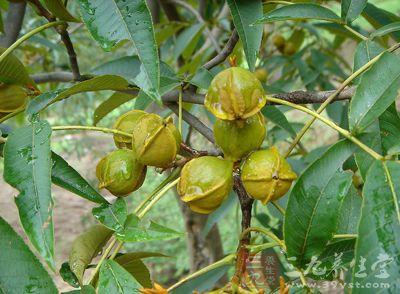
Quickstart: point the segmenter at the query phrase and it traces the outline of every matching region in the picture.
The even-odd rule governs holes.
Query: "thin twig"
[[[225,61],[228,56],[233,52],[235,46],[239,39],[239,37],[236,29],[234,29],[231,36],[223,49],[216,56],[206,63],[203,67],[208,70],[209,70]]]

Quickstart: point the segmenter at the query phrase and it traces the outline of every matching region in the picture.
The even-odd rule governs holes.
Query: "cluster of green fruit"
[[[223,158],[208,156],[193,159],[183,167],[178,185],[178,191],[182,200],[188,204],[193,211],[206,214],[210,213],[220,206],[232,188],[233,182],[233,169],[239,166],[241,171],[241,179],[246,190],[250,197],[262,201],[263,204],[281,197],[289,190],[292,182],[296,177],[290,166],[275,147],[263,150],[259,150],[265,138],[266,131],[264,118],[260,111],[267,101],[262,85],[253,73],[238,67],[231,67],[219,73],[212,81],[205,100],[205,107],[217,117],[214,126],[215,141],[224,154]]]
[[[287,192],[296,176],[287,162],[279,153],[275,147],[263,150],[259,150],[264,140],[266,133],[264,118],[260,111],[267,101],[262,85],[253,73],[238,67],[232,67],[219,73],[212,81],[205,100],[205,107],[217,117],[214,126],[214,134],[216,143],[223,152],[223,157],[206,156],[196,157],[187,162],[182,169],[178,185],[178,192],[182,201],[186,202],[193,211],[204,214],[208,214],[217,209],[226,198],[233,185],[233,171],[240,166],[242,183],[250,197],[260,200],[265,204],[282,196]],[[115,124],[115,129],[132,135],[132,139],[116,134],[114,138],[115,144],[119,149],[112,152],[105,157],[98,163],[96,173],[100,182],[99,187],[108,189],[111,193],[117,196],[124,196],[138,189],[142,184],[145,178],[147,165],[166,169],[173,163],[180,149],[181,136],[170,118],[164,119],[157,115],[137,110],[132,110],[119,117]]]
[[[99,180],[99,188],[107,188],[114,196],[123,197],[140,188],[144,181],[148,165],[161,168],[167,168],[175,159],[180,148],[181,136],[174,124],[171,118],[163,119],[158,115],[138,110],[133,110],[124,114],[118,118],[114,126],[115,129],[132,135],[132,140],[128,137],[116,134],[114,138],[115,145],[119,148],[105,156],[98,164],[96,170],[96,174]]]

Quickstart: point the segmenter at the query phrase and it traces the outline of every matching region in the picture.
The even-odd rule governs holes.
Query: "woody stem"
[[[234,190],[238,196],[242,214],[241,228],[242,232],[241,238],[238,246],[236,255],[237,255],[236,261],[235,272],[231,280],[232,284],[240,284],[241,278],[244,274],[246,270],[246,263],[248,259],[249,255],[249,248],[247,247],[250,243],[250,233],[247,229],[251,227],[251,216],[252,208],[254,200],[250,198],[245,190],[239,174],[235,172],[234,177]]]

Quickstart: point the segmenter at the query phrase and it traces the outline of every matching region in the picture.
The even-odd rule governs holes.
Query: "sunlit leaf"
[[[35,86],[34,81],[30,78],[26,69],[23,64],[19,60],[19,59],[12,54],[9,54],[5,59],[0,62],[0,82],[7,83],[9,84],[14,83],[26,86]],[[0,47],[0,55],[7,49]]]
[[[154,99],[158,98],[158,93],[160,74],[158,53],[151,16],[145,0],[133,0],[129,1],[121,0],[106,0],[102,1],[88,0],[78,0],[81,9],[82,17],[93,37],[105,50],[109,50],[118,43],[124,40],[131,40],[142,63],[141,74],[142,83],[141,88]]]

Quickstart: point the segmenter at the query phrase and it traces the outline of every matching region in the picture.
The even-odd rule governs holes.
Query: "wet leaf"
[[[125,229],[116,233],[117,237],[120,241],[129,242],[145,242],[157,240],[164,240],[176,238],[182,236],[182,234],[176,231],[163,226],[158,224],[151,221],[147,224],[140,221],[135,215],[131,214],[128,218],[125,224]]]
[[[294,263],[301,267],[311,260],[312,256],[318,256],[324,249],[326,245],[331,239],[337,227],[338,222],[339,210],[350,186],[351,182],[351,173],[339,171],[343,164],[352,154],[356,148],[349,142],[344,140],[338,142],[330,148],[318,159],[309,166],[300,176],[294,186],[290,194],[287,206],[284,223],[284,237],[287,250],[288,256],[296,259]]]
[[[371,167],[367,175],[363,190],[363,199],[361,217],[358,229],[358,236],[356,245],[355,262],[353,281],[362,285],[378,283],[390,283],[390,289],[393,293],[400,289],[400,276],[398,275],[400,262],[399,258],[400,254],[400,215],[399,206],[400,184],[398,180],[400,177],[400,164],[395,162],[386,162],[376,161]],[[360,288],[354,288],[352,293],[376,293],[375,290],[366,291]]]
[[[160,74],[158,53],[151,16],[145,0],[133,0],[129,1],[121,0],[106,0],[102,1],[84,0],[78,0],[80,6],[83,19],[93,37],[101,46],[104,50],[109,50],[117,44],[124,40],[131,40],[142,63],[141,70],[141,77],[143,81],[140,87],[150,96],[154,99],[160,98],[158,93]]]
[[[113,232],[113,231],[101,225],[94,225],[75,239],[72,245],[69,257],[69,264],[72,271],[76,276],[80,284],[82,284],[83,276],[84,272],[86,268],[95,256],[99,253],[110,238]]]
[[[52,165],[51,178],[53,183],[88,200],[97,203],[108,203],[101,194],[98,193],[77,171],[72,167],[60,156],[53,152],[52,153]]]
[[[29,249],[22,239],[3,218],[0,217],[0,277],[1,293],[59,293],[51,278],[37,258]]]
[[[400,57],[396,55],[388,53],[385,53],[362,77],[359,85],[356,90],[355,94],[351,100],[349,114],[349,123],[350,129],[354,134],[358,134],[365,130],[375,120],[394,102],[397,97],[400,86],[400,67],[396,66],[400,63]]]
[[[105,226],[110,229],[114,231],[119,231],[123,230],[125,222],[127,218],[128,211],[127,210],[127,206],[125,200],[119,197],[113,204],[103,204],[100,206],[92,209],[92,213],[97,220]]]
[[[30,241],[42,256],[49,266],[54,270],[54,233],[52,216],[53,214],[53,201],[51,193],[51,153],[50,146],[51,126],[45,121],[34,121],[31,126],[24,127],[16,130],[9,135],[4,150],[4,180],[16,189],[21,193],[14,199],[18,208],[21,223]]]
[[[111,293],[115,294],[120,293],[139,293],[139,289],[141,288],[140,284],[134,279],[132,275],[116,262],[112,260],[105,260],[100,268],[100,272],[98,286],[98,294],[107,294]]]

